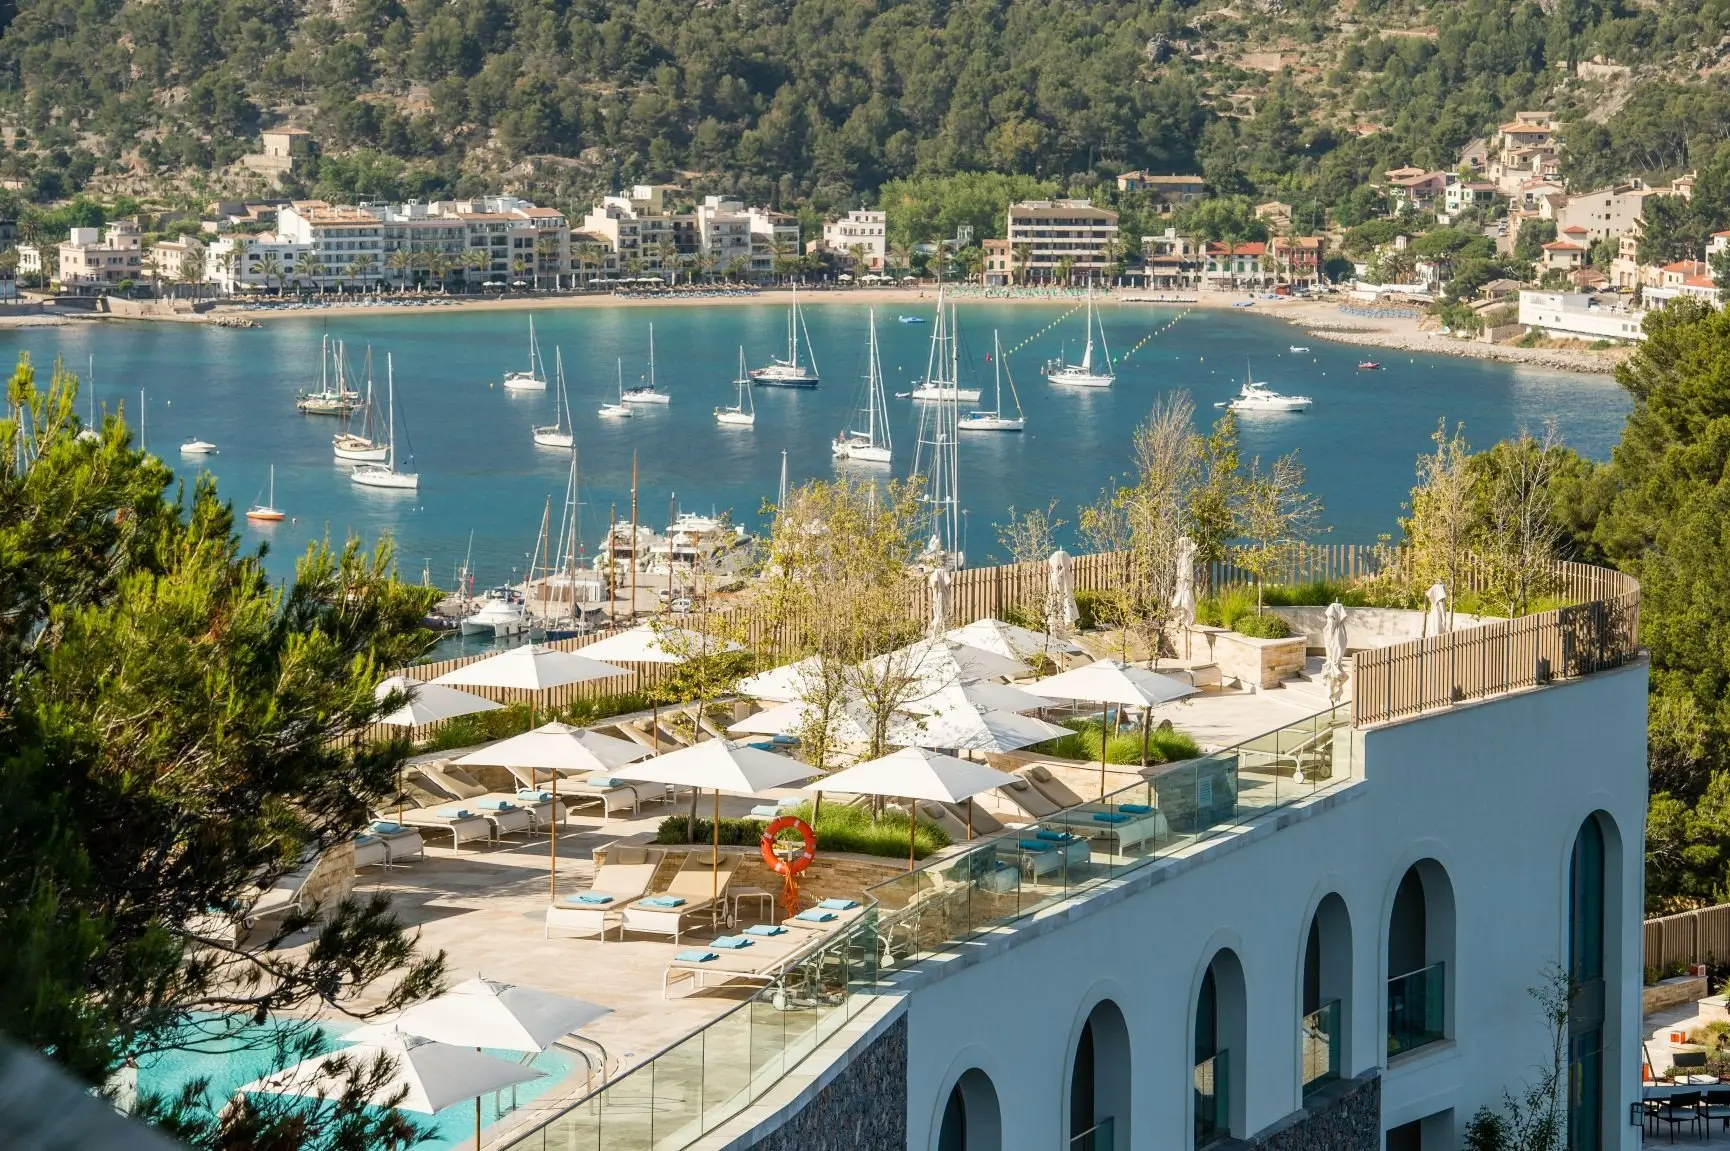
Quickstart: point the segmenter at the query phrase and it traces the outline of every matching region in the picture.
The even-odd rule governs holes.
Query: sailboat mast
[[[653,322],[649,323],[649,341],[648,380],[650,392],[655,390],[655,363]]]
[[[993,345],[993,361],[995,369],[995,391],[994,414],[1000,418],[1002,414],[1001,396],[1002,378],[1001,349],[999,332],[994,328]]]
[[[636,554],[638,523],[638,456],[634,449],[633,454],[631,500],[631,534],[630,538],[631,582],[630,618],[634,624],[636,618],[637,586],[636,576],[638,567]]]
[[[393,354],[387,352],[387,382],[388,404],[387,457],[387,466],[389,470],[395,472],[394,429],[394,375]]]
[[[776,507],[778,513],[785,509],[787,497],[788,471],[788,452],[784,449],[781,454],[781,465],[780,480]]]
[[[796,284],[791,289],[792,293],[788,320],[789,330],[789,363],[793,366],[798,366],[798,318],[797,289]]]

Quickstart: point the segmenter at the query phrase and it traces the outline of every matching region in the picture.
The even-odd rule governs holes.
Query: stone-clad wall
[[[907,1018],[902,1015],[853,1059],[815,1098],[780,1127],[749,1146],[758,1151],[903,1151],[907,1144]]]
[[[1381,1146],[1381,1108],[1379,1071],[1372,1071],[1355,1079],[1340,1081],[1318,1091],[1306,1099],[1304,1107],[1240,1145],[1260,1151],[1378,1151]]]

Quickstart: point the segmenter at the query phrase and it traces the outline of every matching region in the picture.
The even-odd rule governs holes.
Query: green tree
[[[76,380],[57,369],[44,390],[26,357],[8,385],[14,412],[0,430],[0,718],[0,986],[0,1030],[99,1085],[125,1060],[322,1004],[363,1016],[399,1008],[437,989],[443,957],[420,956],[383,895],[289,914],[269,942],[310,930],[310,948],[237,949],[233,931],[265,889],[313,853],[347,841],[393,784],[407,745],[368,743],[363,733],[395,699],[375,700],[376,682],[428,649],[420,621],[430,593],[396,582],[389,550],[310,548],[287,587],[274,586],[234,532],[233,516],[208,477],[174,497],[170,470],[133,446],[124,423],[111,419],[95,441],[77,438]],[[307,1107],[238,1106],[218,1117],[196,1097],[150,1112],[206,1146],[401,1147],[414,1140],[400,1121],[354,1108],[338,1127],[307,1126]],[[362,1011],[354,996],[388,987],[383,999]]]

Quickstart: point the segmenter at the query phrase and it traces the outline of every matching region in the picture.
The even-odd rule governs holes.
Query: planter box
[[[1426,612],[1406,609],[1346,607],[1347,646],[1349,651],[1384,647],[1423,638]],[[1326,606],[1291,606],[1287,607],[1270,607],[1264,610],[1285,620],[1296,634],[1302,634],[1311,647],[1323,647]],[[1454,616],[1454,631],[1475,628],[1498,618],[1460,613]]]
[[[1198,651],[1205,644],[1208,659],[1217,665],[1222,678],[1237,681],[1243,687],[1270,688],[1278,685],[1282,680],[1303,673],[1308,640],[1301,634],[1282,639],[1257,639],[1219,628],[1198,625],[1191,628],[1191,651]]]
[[[1642,1013],[1646,1014],[1705,998],[1707,990],[1707,982],[1704,976],[1680,976],[1664,980],[1653,986],[1644,987],[1642,997]]]

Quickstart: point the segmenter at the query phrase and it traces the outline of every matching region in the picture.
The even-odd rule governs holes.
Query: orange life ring
[[[776,872],[785,876],[792,876],[804,871],[813,860],[816,852],[816,836],[810,825],[803,820],[792,816],[781,816],[770,822],[764,830],[760,842],[760,850],[764,862]],[[776,842],[778,834],[789,829],[797,829],[802,841],[800,850],[790,858],[783,858],[776,850]]]

